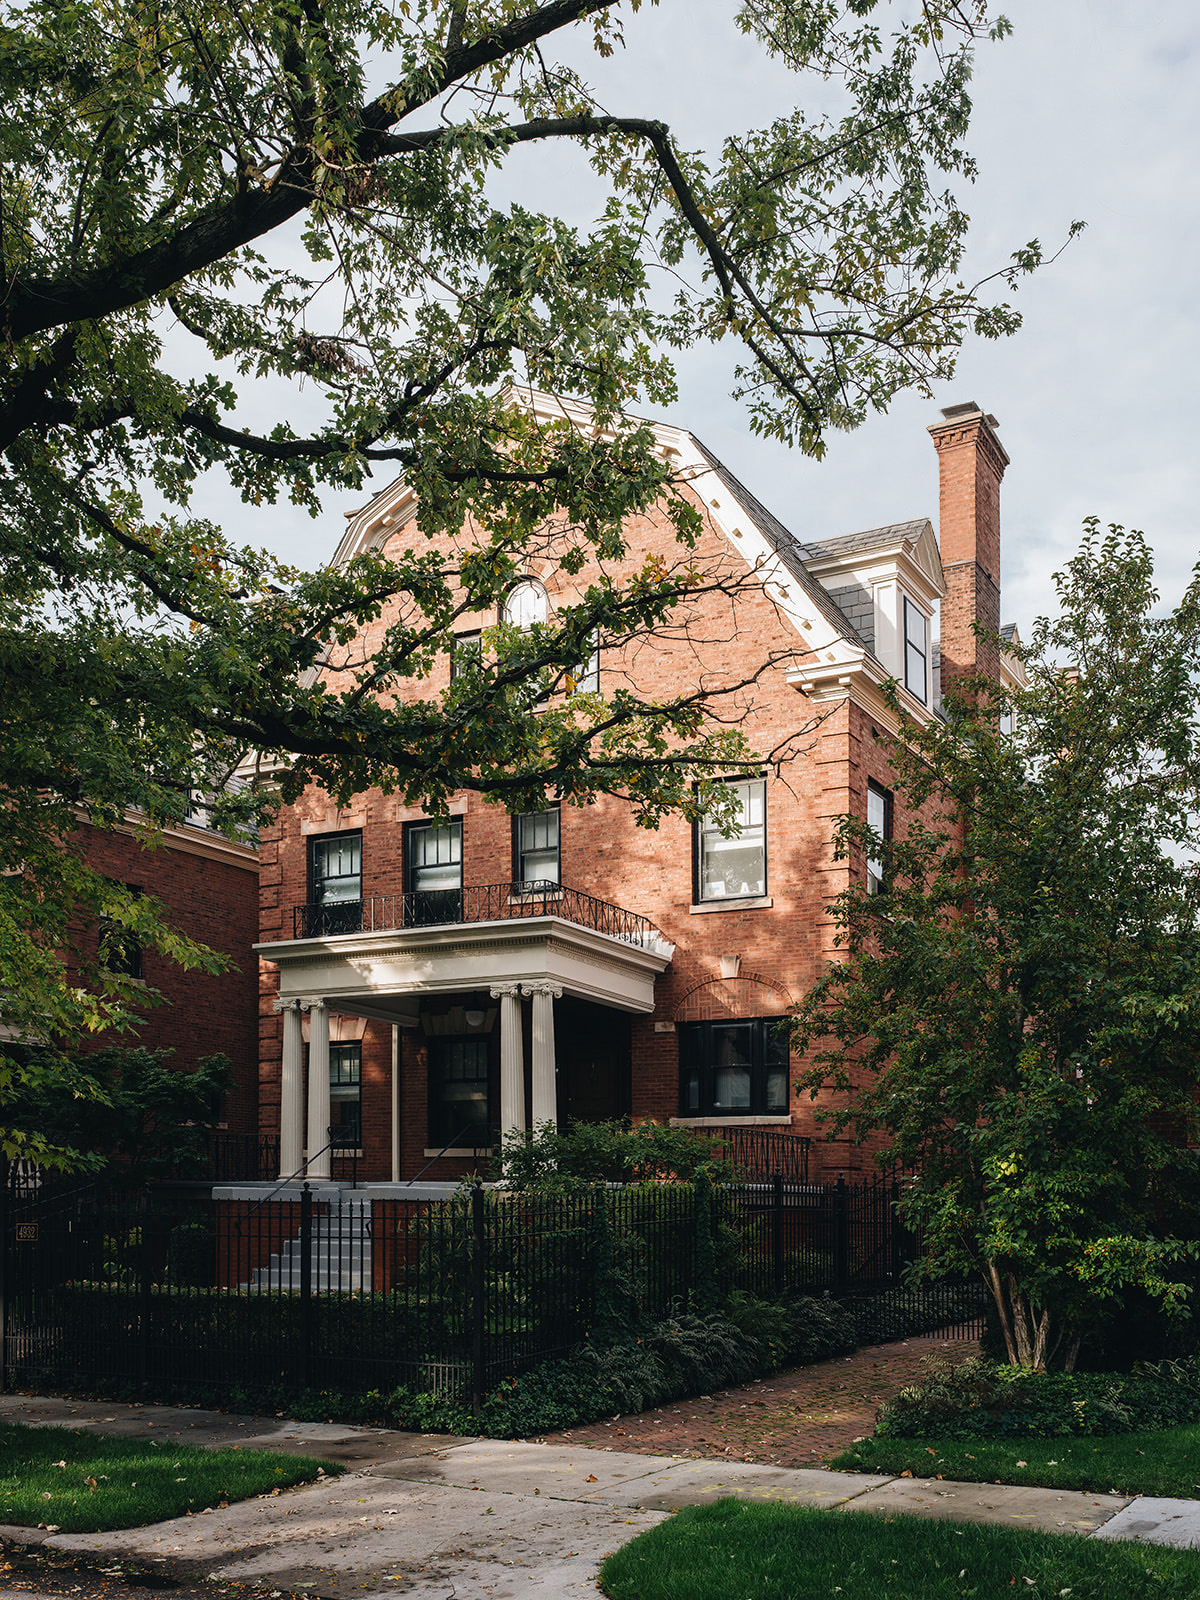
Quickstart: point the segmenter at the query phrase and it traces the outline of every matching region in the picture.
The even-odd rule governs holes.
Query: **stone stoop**
[[[349,1291],[370,1292],[372,1284],[371,1200],[360,1195],[349,1194],[329,1199],[326,1210],[314,1210],[311,1246],[311,1284],[313,1292]],[[287,1241],[281,1253],[273,1253],[267,1266],[255,1269],[251,1282],[243,1286],[249,1291],[282,1290],[300,1291],[302,1247],[299,1236]]]

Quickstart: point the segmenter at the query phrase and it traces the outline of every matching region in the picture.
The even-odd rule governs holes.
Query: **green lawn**
[[[1076,1536],[918,1518],[725,1501],[689,1508],[636,1539],[604,1561],[600,1582],[610,1600],[898,1600],[1015,1600],[1044,1600],[1069,1595],[1074,1600],[1189,1600],[1200,1594],[1200,1552],[1118,1542],[1097,1542]]]
[[[1052,1439],[1029,1438],[960,1440],[913,1440],[871,1437],[853,1445],[829,1464],[836,1470],[897,1474],[908,1471],[915,1477],[941,1476],[950,1479],[1189,1498],[1200,1498],[1200,1425],[1166,1430],[1099,1437],[1071,1436]]]
[[[86,1532],[142,1525],[218,1506],[341,1471],[341,1466],[318,1459],[230,1449],[208,1450],[194,1446],[108,1436],[60,1427],[33,1427],[5,1422],[0,1423],[0,1522],[28,1526],[48,1525],[64,1532]]]

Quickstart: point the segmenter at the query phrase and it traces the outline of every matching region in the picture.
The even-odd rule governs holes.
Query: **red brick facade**
[[[601,657],[602,690],[630,681],[643,696],[668,695],[697,680],[727,688],[764,661],[770,663],[753,684],[733,694],[750,746],[763,752],[791,743],[792,752],[777,770],[766,771],[766,894],[725,901],[696,899],[694,828],[678,815],[653,830],[637,828],[625,802],[609,797],[561,810],[561,883],[649,918],[674,947],[673,958],[654,984],[654,1013],[631,1016],[583,1008],[568,995],[555,1003],[560,1107],[586,1056],[611,1062],[627,1052],[625,1076],[607,1067],[613,1109],[662,1120],[680,1114],[680,1025],[779,1016],[811,986],[835,951],[827,905],[866,864],[834,859],[835,820],[848,813],[866,817],[868,782],[891,787],[882,745],[887,713],[872,686],[869,653],[847,622],[833,645],[815,646],[821,628],[838,635],[837,608],[796,565],[778,581],[746,581],[754,562],[745,492],[728,478],[694,496],[709,521],[694,557],[704,571],[726,573],[732,591],[696,602],[684,625]],[[362,830],[361,897],[398,894],[404,887],[404,825],[421,817],[395,798],[366,792],[345,809],[311,789],[262,838],[260,939],[269,943],[293,938],[293,909],[310,900],[310,840],[327,833]],[[391,1176],[393,1116],[398,1112],[400,1176],[408,1179],[427,1164],[432,1138],[427,1100],[433,1023],[398,1029],[399,1082],[392,1094],[392,1029],[386,1022],[343,1019],[344,1037],[361,1037],[362,1177],[381,1180]],[[996,443],[985,422],[953,453],[946,434],[936,439],[944,464],[942,518],[955,526],[955,560],[973,571],[998,572],[998,473],[986,452]],[[474,794],[463,794],[451,806],[462,825],[462,885],[506,884],[513,876],[512,819]],[[260,1108],[264,1132],[279,1128],[282,1025],[275,1007],[280,968],[264,959],[260,974]],[[827,1141],[814,1123],[812,1102],[790,1090],[790,1111],[758,1120],[814,1137],[813,1173],[826,1179],[869,1169],[871,1150]],[[649,515],[629,524],[629,573],[654,552],[671,562],[679,552],[665,518]],[[959,657],[967,607],[980,585],[952,585],[942,635]],[[845,686],[807,695],[798,684],[813,664],[832,662],[839,650],[846,656]],[[540,558],[528,570],[546,586],[551,606],[588,584],[588,571],[570,579]],[[436,1160],[428,1176],[452,1178],[471,1164],[462,1156]],[[415,536],[413,522],[387,533],[383,551]],[[526,1001],[524,1041],[529,1106],[530,1006]],[[446,663],[419,691],[437,693],[449,672]],[[983,517],[985,554],[976,552],[970,525]],[[486,993],[457,997],[463,1006],[495,1007]],[[422,998],[423,1019],[451,1001]],[[995,481],[991,500],[976,490]]]
[[[230,1132],[253,1134],[258,1127],[256,1004],[257,966],[252,950],[258,927],[257,862],[253,851],[196,827],[185,825],[167,832],[159,849],[144,849],[132,830],[115,832],[85,829],[87,861],[105,876],[133,886],[163,902],[170,926],[226,956],[230,964],[219,974],[185,970],[148,948],[142,953],[142,976],[147,986],[162,992],[162,1002],[145,1007],[145,1022],[136,1033],[98,1035],[90,1042],[97,1048],[134,1045],[174,1050],[172,1065],[187,1072],[204,1056],[224,1052],[234,1064],[234,1086],[226,1100],[224,1121]],[[84,939],[97,939],[99,930],[84,930]]]

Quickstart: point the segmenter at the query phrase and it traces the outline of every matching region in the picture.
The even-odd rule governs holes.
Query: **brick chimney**
[[[971,625],[976,622],[996,634],[1000,626],[1000,547],[999,488],[1009,458],[996,436],[997,420],[971,402],[944,408],[942,422],[929,428],[939,459],[940,491],[940,549],[947,590],[941,604],[941,680],[943,691],[954,679],[980,672],[999,678],[999,656],[994,645],[976,638]]]

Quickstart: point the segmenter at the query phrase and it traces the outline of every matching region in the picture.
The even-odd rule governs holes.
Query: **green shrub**
[[[167,1276],[172,1284],[207,1289],[214,1284],[216,1271],[216,1233],[214,1220],[207,1218],[179,1224],[170,1230],[167,1254]]]
[[[762,1368],[763,1346],[725,1318],[684,1314],[648,1325],[643,1338],[629,1339],[601,1347],[588,1342],[566,1358],[541,1364],[523,1376],[505,1379],[487,1398],[474,1418],[466,1408],[401,1388],[388,1397],[387,1405],[395,1427],[482,1433],[490,1437],[517,1438],[573,1427],[615,1414],[638,1412],[693,1394],[746,1381]]]
[[[1015,1435],[1034,1437],[1122,1433],[1137,1430],[1168,1428],[1200,1421],[1200,1388],[1194,1364],[1179,1364],[1180,1372],[1146,1371],[1129,1375],[1109,1373],[1034,1373],[973,1358],[954,1365],[939,1360],[930,1362],[927,1377],[902,1391],[882,1407],[875,1431],[880,1437],[957,1439]]]
[[[589,1189],[597,1182],[635,1183],[663,1179],[690,1181],[701,1167],[708,1166],[720,1179],[733,1176],[733,1167],[721,1158],[720,1139],[646,1119],[631,1125],[621,1120],[579,1124],[568,1130],[559,1130],[551,1123],[542,1123],[531,1133],[513,1131],[505,1137],[495,1176],[502,1177],[510,1192],[558,1193]]]
[[[727,1298],[721,1314],[745,1335],[758,1341],[763,1353],[760,1371],[764,1375],[788,1366],[807,1365],[852,1351],[857,1345],[854,1316],[850,1310],[828,1296],[789,1295],[777,1300],[762,1300],[745,1291],[735,1289]]]

